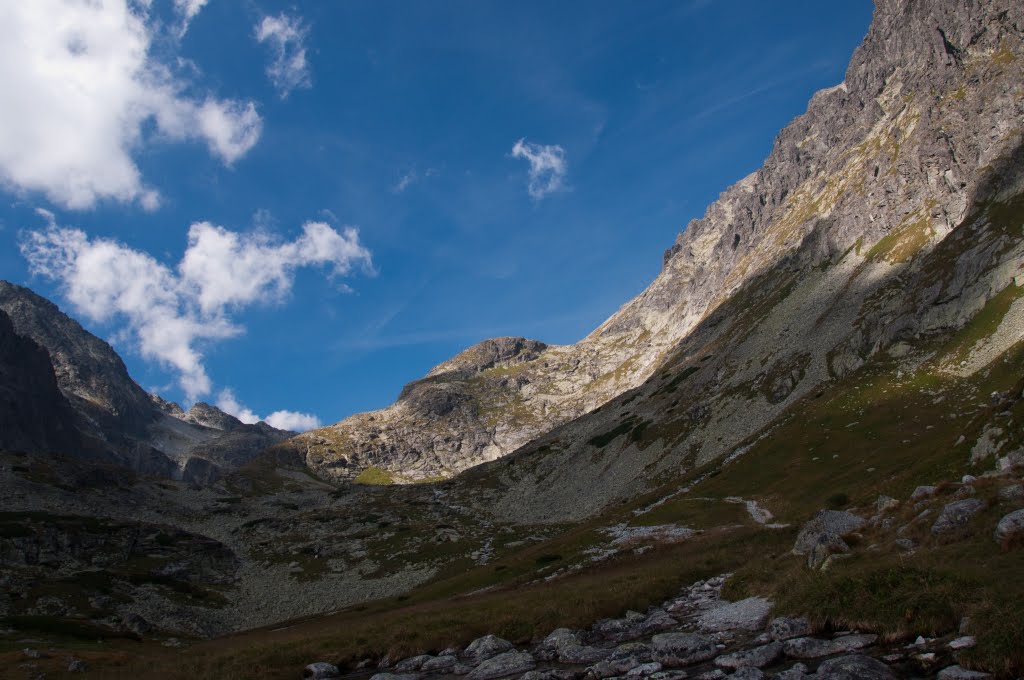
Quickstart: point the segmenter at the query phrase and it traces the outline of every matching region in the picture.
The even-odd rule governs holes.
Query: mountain
[[[34,342],[17,335],[7,314],[0,310],[0,405],[0,448],[14,450],[68,451],[77,448],[80,444],[74,421],[74,414],[61,393],[47,351]]]
[[[186,414],[179,406],[144,391],[129,375],[124,363],[110,345],[93,335],[51,302],[26,288],[0,280],[0,311],[7,322],[0,330],[11,344],[12,357],[17,357],[16,343],[22,344],[30,361],[18,361],[16,367],[24,377],[12,378],[7,389],[29,389],[28,384],[37,383],[35,401],[11,398],[3,416],[35,430],[35,434],[26,433],[26,442],[38,441],[37,449],[99,459],[122,465],[133,471],[167,477],[181,477],[204,484],[248,461],[262,450],[295,434],[274,429],[265,423],[250,426],[208,404],[197,402]],[[27,409],[34,414],[30,419],[19,411]],[[37,393],[45,387],[50,390],[45,397]]]
[[[486,339],[406,386],[393,406],[289,439],[265,425],[247,426],[203,403],[184,409],[137,389],[110,348],[28,290],[1,283],[0,372],[5,381],[4,421],[24,449],[0,452],[0,663],[25,663],[22,640],[38,639],[91,655],[98,676],[297,677],[304,664],[321,660],[358,672],[398,665],[396,673],[480,662],[479,649],[508,649],[523,669],[541,659],[540,678],[623,675],[705,618],[702,608],[719,597],[736,600],[723,615],[758,621],[699,639],[707,666],[687,665],[694,678],[756,642],[770,677],[976,677],[956,665],[1009,678],[1024,672],[1024,432],[1024,7],[1015,2],[878,0],[870,29],[839,85],[815,94],[804,113],[780,132],[764,166],[728,189],[677,237],[653,283],[579,343],[562,347],[517,337]],[[68,421],[85,449],[95,443],[122,465],[133,463],[130,446],[156,451],[186,479],[133,476],[95,457],[39,455],[65,446]],[[135,647],[96,641],[120,636],[142,637]],[[797,639],[764,623],[769,609]],[[830,674],[849,654],[861,667]],[[469,678],[499,677],[489,663]],[[257,454],[256,435],[278,442]],[[760,671],[741,669],[730,677],[760,677]],[[457,660],[438,651],[464,649]],[[231,633],[231,641],[200,639]]]
[[[557,347],[519,338],[488,339],[440,365],[404,389],[394,405],[303,434],[288,444],[325,478],[352,479],[371,467],[376,478],[411,481],[451,476],[474,465],[505,456],[556,427],[593,411],[665,370],[699,372],[677,396],[696,429],[683,445],[700,461],[724,455],[818,385],[841,376],[904,339],[962,327],[972,315],[1008,288],[1017,271],[1018,245],[1010,241],[1019,203],[1021,92],[1020,9],[1007,3],[921,3],[881,0],[869,33],[853,56],[844,82],[814,95],[806,112],[781,131],[764,166],[724,192],[699,220],[692,221],[665,253],[662,272],[647,289],[577,344]],[[897,310],[892,296],[898,290],[906,293]]]

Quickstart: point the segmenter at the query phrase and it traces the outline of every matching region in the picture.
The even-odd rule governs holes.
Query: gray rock
[[[648,676],[661,671],[663,667],[659,662],[650,662],[648,663],[642,664],[631,669],[626,673],[627,677],[637,677]]]
[[[830,532],[824,532],[817,535],[815,543],[807,554],[807,566],[812,569],[816,569],[823,566],[829,559],[833,555],[847,553],[850,549],[848,544],[837,534]]]
[[[550,633],[541,644],[539,647],[557,650],[566,645],[581,645],[583,642],[579,633],[567,628],[558,628]]]
[[[662,609],[657,609],[651,613],[639,624],[638,629],[645,635],[651,634],[672,628],[678,625],[678,621]]]
[[[715,665],[726,669],[735,669],[751,667],[756,668],[765,668],[780,659],[783,653],[783,642],[776,641],[762,646],[749,649],[744,649],[715,659]]]
[[[419,655],[413,657],[407,658],[400,661],[395,665],[395,671],[398,673],[407,673],[417,671],[421,669],[425,662],[431,661],[434,657],[430,655]]]
[[[462,653],[462,657],[476,664],[513,649],[512,643],[494,635],[487,635],[473,641]]]
[[[1024,487],[1020,484],[1015,484],[1003,487],[999,490],[998,495],[1001,500],[1009,502],[1015,502],[1024,501]]]
[[[1010,513],[1001,518],[997,525],[994,534],[994,538],[997,543],[1003,544],[1018,539],[1024,538],[1024,508]]]
[[[923,485],[915,488],[910,497],[910,501],[917,501],[934,496],[937,491],[937,486],[931,486]]]
[[[879,495],[876,501],[876,511],[880,513],[884,513],[899,507],[900,502],[896,499],[886,495]]]
[[[604,659],[610,655],[613,650],[577,644],[565,644],[558,651],[558,657],[559,662],[569,664],[592,664]]]
[[[936,676],[937,680],[984,680],[993,676],[988,673],[965,669],[958,665],[954,665],[943,669]]]
[[[766,675],[760,669],[751,667],[743,667],[727,677],[736,680],[762,680]]]
[[[818,668],[815,678],[822,680],[896,680],[896,676],[889,667],[879,660],[863,655],[849,655],[824,661]]]
[[[959,650],[973,648],[976,644],[976,637],[968,635],[957,638],[949,642],[947,646],[954,650]]]
[[[682,680],[688,677],[688,675],[685,671],[678,669],[671,670],[664,670],[653,674],[649,676],[649,680]]]
[[[423,663],[419,670],[425,673],[436,673],[450,671],[459,664],[457,657],[452,655],[444,655],[431,658]]]
[[[648,676],[649,680],[683,680],[683,678],[687,677],[686,671],[680,671],[678,668],[671,671],[658,671],[658,672]]]
[[[811,628],[809,622],[804,618],[797,618],[777,617],[770,622],[768,628],[768,632],[772,640],[787,640],[792,638],[806,636],[811,633]]]
[[[518,651],[508,651],[489,658],[482,662],[466,676],[467,680],[492,680],[532,670],[536,664],[534,658],[529,653]]]
[[[931,529],[932,534],[937,535],[949,534],[962,528],[979,512],[985,507],[985,502],[974,498],[955,501],[944,506],[939,516],[936,520]]]
[[[708,631],[747,630],[755,631],[763,628],[771,610],[772,603],[764,598],[752,597],[733,603],[725,603],[706,612],[697,619],[700,627]]]
[[[422,675],[415,673],[400,674],[387,672],[377,673],[371,676],[369,680],[418,680]]]
[[[530,671],[520,676],[519,680],[576,680],[578,674],[570,670],[553,668],[554,669],[538,670]]]
[[[720,680],[726,677],[726,673],[720,669],[716,669],[699,674],[701,675],[696,676],[696,680]]]
[[[807,673],[808,669],[807,666],[802,663],[797,663],[788,669],[774,675],[775,680],[805,680],[810,677]]]
[[[88,671],[89,667],[87,663],[83,659],[73,658],[69,660],[69,664],[67,668],[67,672],[72,673],[82,673]]]
[[[709,660],[719,655],[720,651],[713,639],[701,635],[684,633],[666,633],[657,635],[652,638],[652,658],[667,667],[682,667],[695,663]]]
[[[315,680],[340,677],[340,671],[335,665],[325,662],[314,662],[305,667],[303,673],[303,677]]]
[[[829,640],[823,640],[809,637],[792,639],[784,642],[784,651],[787,656],[802,659],[812,659],[856,650],[873,644],[877,639],[877,635],[868,634],[866,635],[848,635]]]
[[[856,531],[863,527],[866,523],[864,519],[849,512],[832,510],[822,510],[811,520],[804,525],[798,535],[793,550],[794,554],[807,555],[818,544],[823,534],[833,534],[840,538]]]

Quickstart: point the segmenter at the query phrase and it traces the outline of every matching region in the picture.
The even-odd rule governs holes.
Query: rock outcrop
[[[31,340],[15,334],[13,325],[5,312],[0,311],[0,423],[0,448],[13,450],[50,451],[72,451],[81,446],[73,412],[60,390],[47,351]]]
[[[0,334],[9,358],[2,369],[7,379],[2,387],[11,397],[0,401],[0,418],[19,425],[4,429],[4,445],[10,448],[59,453],[116,463],[137,472],[207,483],[247,462],[266,448],[295,434],[263,424],[248,425],[208,404],[198,402],[186,413],[176,404],[145,392],[130,376],[123,361],[110,345],[91,333],[49,301],[26,288],[0,280]]]

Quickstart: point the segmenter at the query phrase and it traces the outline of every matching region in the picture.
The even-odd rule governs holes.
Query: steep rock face
[[[210,405],[199,401],[186,414],[179,405],[146,393],[129,375],[123,362],[110,345],[93,335],[49,301],[26,288],[0,280],[0,311],[10,332],[0,323],[0,335],[12,360],[1,369],[7,377],[4,388],[11,398],[0,401],[0,419],[23,424],[4,431],[8,446],[32,451],[57,452],[114,462],[138,472],[205,483],[218,479],[222,471],[236,469],[266,448],[295,434],[263,424],[248,425]],[[46,423],[46,414],[52,415],[52,422]]]
[[[651,379],[597,411],[552,431],[486,473],[498,476],[492,504],[501,518],[549,520],[586,516],[613,500],[641,492],[668,475],[714,460],[742,455],[793,404],[872,361],[894,363],[893,374],[969,377],[985,368],[1024,338],[1024,14],[1018,3],[879,2],[869,35],[854,55],[844,85],[816,94],[806,113],[784,129],[763,168],[731,188],[678,238],[666,255],[665,269],[652,286],[599,329],[598,334],[659,318],[670,319],[667,337],[686,329]]]
[[[76,321],[62,312],[56,305],[26,288],[0,280],[0,308],[9,315],[18,334],[30,338],[48,350],[60,388],[79,410],[86,412],[97,424],[103,435],[117,438],[123,434],[140,435],[154,418],[149,396],[130,377],[123,362],[110,345],[88,332]]]
[[[46,350],[31,340],[17,335],[8,315],[0,310],[0,405],[0,448],[18,450],[70,451],[81,446],[75,425],[73,412],[59,388]]]
[[[372,464],[411,479],[451,474],[507,453],[556,427],[593,410],[679,361],[681,349],[710,355],[711,342],[730,337],[738,366],[720,357],[700,368],[715,375],[705,389],[756,383],[770,408],[721,440],[736,441],[818,382],[855,370],[867,354],[920,329],[961,326],[1007,283],[1017,269],[1015,244],[992,242],[949,271],[922,280],[923,259],[994,200],[1012,206],[1021,133],[1024,8],[1008,1],[927,3],[881,0],[868,34],[853,56],[843,83],[815,94],[805,112],[782,131],[763,167],[724,192],[701,219],[693,221],[665,254],[663,269],[651,286],[576,345],[546,348],[522,362],[500,361],[478,372],[449,370],[447,361],[404,390],[396,405],[300,436],[292,444],[320,474],[347,477]],[[915,276],[915,296],[894,299],[894,281]],[[721,455],[728,445],[700,443],[701,457]],[[693,418],[708,418],[709,405],[693,403]],[[1003,218],[980,216],[974,225],[989,225]],[[800,315],[793,324],[777,322],[781,314]],[[930,306],[943,293],[956,303]],[[462,353],[489,355],[481,345]],[[775,320],[758,313],[775,309]]]

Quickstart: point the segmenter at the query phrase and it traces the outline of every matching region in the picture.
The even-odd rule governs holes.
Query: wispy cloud
[[[517,141],[512,148],[511,154],[513,158],[521,158],[527,160],[529,164],[528,194],[534,199],[539,200],[563,187],[564,179],[567,173],[567,163],[564,149],[559,145],[541,145],[528,142],[524,138]]]
[[[174,7],[179,18],[178,37],[181,38],[186,34],[191,23],[195,17],[210,0],[174,0]]]
[[[412,168],[404,173],[392,187],[392,193],[401,194],[412,185],[423,180],[436,176],[438,171],[434,168],[428,168],[421,173],[416,168]]]
[[[188,245],[182,258],[173,269],[146,253],[109,239],[90,238],[81,230],[59,226],[50,212],[39,211],[49,224],[45,229],[21,233],[20,248],[33,273],[59,282],[63,294],[77,312],[96,322],[123,322],[118,335],[127,339],[144,358],[154,360],[176,372],[181,389],[193,400],[213,390],[204,363],[201,345],[239,335],[244,329],[231,317],[246,306],[283,301],[289,292],[298,267],[327,266],[335,277],[345,275],[358,268],[372,272],[371,255],[360,243],[357,229],[348,227],[338,231],[323,222],[307,222],[300,237],[286,242],[265,232],[237,233],[204,221],[192,224],[188,233]]]
[[[269,47],[271,58],[266,70],[268,77],[282,98],[287,98],[293,90],[312,87],[312,80],[306,56],[305,41],[309,31],[300,18],[282,13],[276,16],[265,16],[256,27],[255,36],[258,42]]]
[[[146,3],[117,0],[82,2],[74,0],[36,0],[0,4],[0,90],[18,95],[7,98],[0,110],[0,182],[18,191],[39,191],[60,205],[75,209],[89,208],[102,199],[137,203],[150,210],[159,206],[159,191],[146,184],[133,156],[150,144],[194,140],[204,141],[212,154],[230,165],[252,148],[261,135],[262,121],[254,103],[192,94],[196,89],[190,79],[175,72],[175,56],[162,60],[150,51],[159,23],[150,20]],[[201,5],[193,1],[185,10],[197,12]]]

